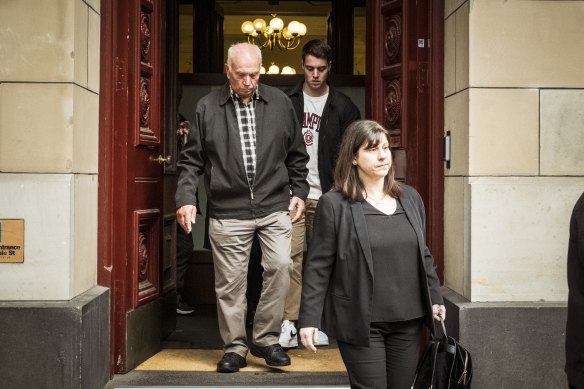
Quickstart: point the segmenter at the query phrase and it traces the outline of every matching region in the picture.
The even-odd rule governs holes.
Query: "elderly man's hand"
[[[296,211],[295,215],[291,221],[293,224],[296,220],[300,219],[304,211],[305,207],[305,202],[301,199],[299,197],[293,196],[290,201],[290,204],[288,210],[291,211],[295,209]]]
[[[176,214],[179,225],[183,228],[185,232],[190,233],[192,229],[192,224],[196,223],[196,207],[192,205],[185,205],[177,209]]]

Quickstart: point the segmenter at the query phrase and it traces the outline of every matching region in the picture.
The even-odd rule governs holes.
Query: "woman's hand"
[[[444,305],[435,304],[432,306],[432,310],[433,318],[436,320],[445,320],[446,316],[446,309]]]
[[[301,341],[304,347],[316,353],[317,349],[314,344],[318,342],[318,328],[312,327],[300,328],[300,335]]]

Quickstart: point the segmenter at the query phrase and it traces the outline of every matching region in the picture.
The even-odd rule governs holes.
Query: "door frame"
[[[366,96],[370,96],[366,106],[366,116],[385,124],[387,100],[391,100],[400,110],[400,130],[390,142],[395,148],[394,157],[397,167],[396,176],[402,177],[420,192],[426,206],[426,233],[427,243],[434,257],[439,278],[443,283],[444,267],[444,165],[443,158],[444,110],[444,0],[367,0],[367,57]],[[384,67],[384,50],[396,49],[394,39],[396,35],[384,30],[384,21],[383,10],[397,9],[401,12],[402,24],[393,30],[400,34],[401,68]],[[387,78],[399,79],[401,83],[397,85],[393,83],[384,84]],[[418,39],[424,39],[425,49],[416,49]]]
[[[164,153],[164,106],[154,112],[153,105],[164,104],[164,91],[158,88],[164,85],[164,63],[159,56],[165,51],[165,1],[140,0],[130,1],[100,0],[100,60],[98,202],[98,256],[97,283],[110,289],[110,377],[115,373],[125,373],[160,348],[160,322],[150,323],[145,318],[160,318],[162,309],[160,268],[162,240],[161,203],[163,187],[161,177],[158,184],[137,164],[150,154],[150,163],[155,163],[155,154]],[[148,201],[137,204],[130,194],[137,190],[137,183],[156,187],[159,194],[148,194]],[[148,323],[140,328],[140,334],[127,327],[140,321]],[[149,59],[142,64],[136,54],[140,52]],[[130,150],[140,150],[141,156]],[[139,99],[138,90],[144,93]],[[150,207],[154,198],[155,208]],[[138,193],[148,193],[141,189]]]
[[[114,296],[116,286],[113,259],[125,255],[125,235],[115,236],[113,226],[117,219],[114,210],[127,203],[123,195],[124,191],[116,195],[114,190],[123,184],[114,173],[114,167],[119,165],[121,161],[121,156],[114,153],[115,147],[115,140],[113,128],[116,84],[119,88],[127,88],[126,75],[115,72],[120,65],[116,58],[114,37],[116,36],[118,24],[114,19],[114,0],[101,0],[100,5],[100,84],[99,107],[99,148],[98,171],[98,258],[97,281],[99,285],[105,286],[110,289],[110,323],[109,354],[110,378],[114,371],[116,334],[114,330],[115,317]]]
[[[114,227],[118,222],[128,226],[133,222],[121,210],[125,209],[128,200],[126,194],[127,183],[125,177],[116,174],[116,168],[126,164],[126,155],[117,151],[114,127],[115,115],[124,110],[119,104],[127,93],[128,84],[127,73],[127,48],[119,47],[116,40],[121,28],[127,27],[129,15],[128,2],[118,2],[114,0],[101,0],[101,38],[99,120],[98,229],[98,284],[110,288],[110,322],[112,327],[110,341],[110,373],[126,371],[126,363],[119,364],[115,357],[122,351],[120,344],[125,347],[125,330],[114,331],[115,324],[125,320],[121,315],[131,298],[127,289],[127,269],[115,265],[116,258],[126,258],[127,234],[116,234]],[[436,260],[439,276],[443,280],[444,254],[444,194],[443,135],[444,102],[443,91],[444,57],[444,0],[428,0],[432,40],[431,53],[433,65],[430,69],[431,90],[430,131],[426,135],[428,157],[421,168],[427,169],[427,191],[422,191],[427,211],[427,240]],[[383,54],[381,50],[374,51],[368,40],[368,66],[366,80],[366,95],[371,97],[367,102],[367,117],[382,121],[383,103],[379,67],[374,66]],[[368,37],[382,33],[380,19],[368,17]],[[391,1],[385,0],[367,0],[368,16],[374,8]],[[170,86],[165,104],[168,110],[170,100],[168,96],[175,92]]]

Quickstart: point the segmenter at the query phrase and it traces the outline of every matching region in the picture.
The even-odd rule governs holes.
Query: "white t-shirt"
[[[322,194],[322,190],[318,170],[318,144],[320,124],[322,115],[326,101],[328,97],[328,93],[322,96],[314,97],[303,92],[304,102],[304,108],[302,126],[302,131],[307,151],[310,158],[307,167],[309,171],[308,173],[307,180],[310,186],[308,197],[310,199],[318,200]]]

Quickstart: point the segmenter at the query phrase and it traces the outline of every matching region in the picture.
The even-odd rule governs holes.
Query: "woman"
[[[421,197],[413,188],[395,181],[387,130],[375,121],[362,120],[353,123],[347,129],[341,144],[334,176],[335,184],[333,190],[321,197],[316,212],[313,236],[305,265],[299,322],[301,341],[306,348],[316,352],[318,328],[335,336],[353,388],[410,388],[418,361],[422,327],[423,323],[434,333],[434,319],[445,319],[446,312],[439,289],[439,282],[431,255],[424,242],[425,212]]]

